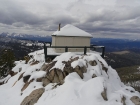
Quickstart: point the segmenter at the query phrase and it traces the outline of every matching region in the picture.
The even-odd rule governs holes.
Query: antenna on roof
[[[60,31],[61,25],[61,23],[59,23],[58,31]]]

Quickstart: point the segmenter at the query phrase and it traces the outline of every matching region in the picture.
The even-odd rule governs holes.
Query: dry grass
[[[136,65],[136,66],[125,67],[116,69],[122,81],[123,83],[124,81],[124,84],[132,86],[134,88],[136,88],[134,89],[140,92],[140,71],[136,68],[140,67]]]
[[[131,52],[127,51],[120,51],[118,52],[113,52],[111,53],[121,55],[129,53]]]

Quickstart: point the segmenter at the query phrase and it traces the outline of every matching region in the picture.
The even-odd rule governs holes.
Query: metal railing
[[[65,49],[64,52],[68,52],[70,48],[83,48],[83,54],[85,55],[87,53],[87,49],[90,48],[90,50],[95,51],[97,51],[97,49],[102,49],[101,53],[103,53],[101,55],[104,59],[105,51],[105,47],[103,46],[92,45],[90,46],[46,46],[45,42],[44,44],[44,48],[45,60],[45,62],[48,57],[53,57],[51,56],[55,57],[59,55],[49,55],[47,52],[49,47],[50,48],[61,48]]]

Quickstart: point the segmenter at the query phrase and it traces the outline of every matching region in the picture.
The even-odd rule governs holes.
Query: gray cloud
[[[57,2],[55,3],[43,0],[31,0],[30,2],[27,0],[20,0],[22,1],[14,0],[3,0],[0,4],[0,32],[3,32],[3,30],[10,32],[25,33],[30,33],[30,34],[34,33],[50,35],[52,32],[57,30],[59,22],[63,26],[67,24],[72,24],[92,34],[93,36],[98,37],[111,37],[118,38],[116,37],[123,38],[133,38],[135,37],[140,38],[139,35],[140,31],[140,11],[139,13],[140,6],[140,2],[137,0],[125,0],[107,0],[107,2],[102,3],[101,4],[102,0],[94,0],[96,1],[88,0],[73,0],[72,2],[68,0],[70,2],[63,2],[63,0],[61,0],[62,2],[61,3]],[[106,3],[110,1],[111,2],[110,4]],[[65,5],[64,7],[62,6]]]
[[[40,15],[37,15],[23,9],[25,8],[18,6],[18,4],[15,4],[9,1],[7,2],[1,3],[0,7],[1,6],[0,12],[1,16],[0,18],[0,22],[4,24],[8,24],[10,25],[17,22],[21,22],[27,24],[32,24],[30,25],[34,24],[37,24],[41,23],[39,24],[43,23],[43,19],[38,16]]]
[[[95,33],[98,34],[97,36],[105,36],[117,38],[117,37],[122,38],[134,38],[136,37],[140,39],[140,34],[139,36],[140,30],[139,20],[140,18],[140,12],[138,11],[140,8],[140,6],[135,6],[131,7],[128,5],[121,6],[117,4],[116,6],[105,6],[101,7],[95,6],[91,12],[90,9],[88,9],[85,13],[86,8],[90,8],[91,5],[85,5],[84,10],[84,12],[82,10],[83,6],[82,8],[77,8],[79,4],[74,4],[69,7],[69,8],[74,15],[77,14],[78,14],[79,10],[82,11],[79,13],[83,12],[84,13],[78,15],[82,17],[78,20],[80,20],[80,24],[79,27],[93,34],[94,37]],[[72,10],[75,8],[76,11]],[[83,18],[84,16],[84,20]],[[101,34],[102,32],[102,35]],[[109,34],[110,33],[112,34]]]

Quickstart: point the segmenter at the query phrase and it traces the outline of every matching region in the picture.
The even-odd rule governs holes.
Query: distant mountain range
[[[98,45],[102,45],[106,47],[106,51],[108,52],[121,51],[125,50],[140,52],[140,40],[136,40],[124,39],[112,39],[108,38],[110,39],[106,38],[92,38],[91,40],[91,44]]]
[[[104,38],[93,38],[91,39],[91,43],[92,45],[96,45],[105,46],[106,48],[106,52],[112,52],[117,51],[128,50],[136,52],[140,52],[140,40],[134,39],[133,40],[129,39],[120,39]],[[5,39],[5,41],[12,39],[10,40],[14,41],[14,39],[19,40],[19,39],[22,40],[28,40],[32,41],[45,42],[52,42],[52,37],[48,35],[33,35],[23,34],[11,33],[13,34],[5,33],[1,33],[0,36],[2,41],[2,37],[4,41],[4,38],[11,38],[9,39]]]
[[[23,40],[27,40],[38,41],[47,42],[51,42],[51,36],[45,35],[35,35],[23,34],[19,34],[15,33],[9,34],[7,31],[6,33],[4,32],[0,34],[0,37],[5,37],[17,39]]]

